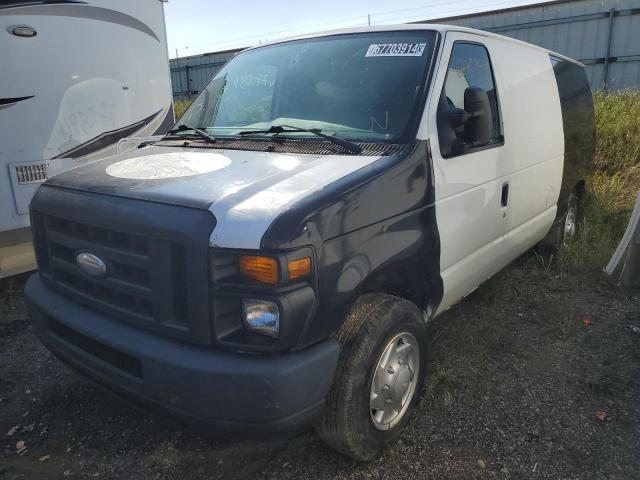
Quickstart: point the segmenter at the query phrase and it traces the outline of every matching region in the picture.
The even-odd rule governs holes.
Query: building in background
[[[511,37],[549,49],[578,60],[585,64],[592,89],[604,89],[615,90],[640,87],[640,0],[563,0],[470,15],[436,19],[428,22],[450,24],[483,30]]]
[[[201,90],[222,67],[231,58],[237,53],[244,49],[233,49],[224,51],[214,52],[173,59],[170,60],[171,79],[173,91],[174,100],[190,100]]]
[[[584,63],[593,89],[617,90],[627,88],[640,88],[640,0],[560,0],[469,15],[425,20],[417,23],[438,23],[458,25],[492,32],[526,41],[574,58]],[[223,51],[170,60],[174,99],[189,99],[199,92],[226,62],[242,49]]]

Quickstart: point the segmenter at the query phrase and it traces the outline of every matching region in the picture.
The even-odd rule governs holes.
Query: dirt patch
[[[29,321],[22,293],[28,274],[17,276],[0,280],[0,339],[4,339],[15,333],[25,329],[28,325]]]
[[[458,306],[430,324],[431,342],[428,386],[415,422],[380,460],[364,466],[345,458],[324,446],[312,431],[289,440],[247,441],[214,441],[186,432],[172,422],[123,402],[66,369],[30,333],[21,293],[24,277],[0,282],[0,479],[85,478],[167,479],[230,478],[274,479],[331,478],[393,478],[470,479],[474,478],[627,479],[640,477],[640,336],[623,328],[628,323],[640,324],[640,297],[622,293],[598,277],[554,278],[532,258],[523,259],[494,278]],[[17,454],[16,443],[23,441],[27,451]],[[595,417],[597,411],[605,412],[604,421]]]

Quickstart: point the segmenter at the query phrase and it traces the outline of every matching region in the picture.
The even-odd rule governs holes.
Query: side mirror
[[[443,90],[439,103],[437,117],[438,133],[441,152],[444,158],[467,153],[469,149],[486,145],[490,142],[493,128],[493,117],[488,95],[481,87],[467,87],[464,93],[464,109],[456,107]]]
[[[491,139],[493,124],[492,111],[487,93],[482,88],[476,87],[468,87],[464,93],[464,109],[468,116],[464,124],[464,141],[470,147],[476,147],[488,144]]]

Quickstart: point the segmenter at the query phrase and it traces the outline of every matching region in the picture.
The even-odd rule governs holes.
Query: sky
[[[540,2],[540,0],[329,0],[242,0],[234,2],[211,0],[170,0],[164,4],[170,57],[174,58],[177,52],[180,57],[235,48],[252,46],[264,41],[312,32],[355,26],[366,26],[370,19],[371,25],[399,23],[458,15]]]

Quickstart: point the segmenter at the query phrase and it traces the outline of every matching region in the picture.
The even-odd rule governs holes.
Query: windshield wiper
[[[272,126],[266,130],[244,131],[239,132],[239,135],[266,134],[276,134],[291,132],[300,132],[311,133],[321,137],[333,143],[342,147],[351,153],[358,154],[362,152],[362,148],[358,145],[356,143],[330,135],[322,133],[320,129],[308,129],[290,126],[288,125],[283,125],[279,126]]]
[[[178,127],[167,132],[166,137],[174,135],[177,133],[187,131],[194,131],[196,134],[207,142],[212,144],[217,142],[217,139],[210,135],[200,128],[196,128],[182,122]]]

